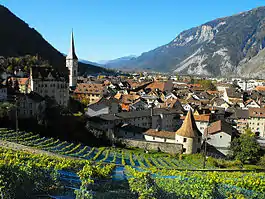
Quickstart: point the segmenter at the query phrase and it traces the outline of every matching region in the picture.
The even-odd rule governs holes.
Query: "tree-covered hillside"
[[[65,59],[64,55],[57,50],[50,44],[33,28],[29,27],[27,23],[26,23],[16,16],[4,6],[0,5],[0,25],[1,29],[0,34],[0,56],[9,57],[18,57],[28,55],[36,56],[37,55],[41,57],[45,60],[48,60],[51,65],[62,72],[64,71],[67,72],[67,68],[65,66]],[[82,75],[86,73],[93,73],[108,72],[106,69],[88,64],[79,63],[79,73]]]

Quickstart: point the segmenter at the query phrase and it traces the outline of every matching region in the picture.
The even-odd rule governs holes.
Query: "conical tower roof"
[[[202,135],[200,131],[199,131],[195,122],[195,120],[191,110],[190,109],[182,125],[176,132],[177,135],[189,138],[194,138]]]
[[[70,47],[69,52],[66,58],[69,59],[78,59],[75,53],[74,38],[73,31],[72,29],[71,36]]]

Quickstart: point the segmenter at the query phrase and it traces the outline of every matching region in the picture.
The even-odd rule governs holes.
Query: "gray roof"
[[[240,109],[236,109],[234,113],[230,116],[230,118],[239,119],[247,119],[249,116],[249,111],[248,110]]]
[[[68,82],[69,78],[68,79],[68,74],[63,73],[58,71],[52,67],[49,66],[45,67],[37,66],[35,66],[30,68],[33,79],[40,79],[44,80],[48,78],[48,77],[50,73],[53,77],[54,78],[59,81],[63,81]]]
[[[120,126],[119,129],[124,131],[131,132],[135,133],[142,134],[148,130],[147,128],[144,128],[128,124],[123,124],[121,125],[123,126],[117,125]]]
[[[227,88],[226,90],[228,97],[233,98],[241,98],[242,97],[242,93],[237,90],[233,88]]]
[[[151,115],[151,109],[146,109],[148,110],[143,110],[128,112],[122,112],[115,114],[105,114],[98,117],[102,119],[103,120],[110,120],[127,119],[133,118],[146,117],[150,117]],[[183,112],[177,109],[173,109],[159,108],[154,108],[153,111],[153,115],[168,114],[179,114],[183,113]]]
[[[95,111],[98,111],[106,107],[112,106],[110,105],[113,103],[119,104],[117,103],[119,103],[117,99],[113,98],[109,99],[103,98],[102,99],[95,103],[88,106],[88,108],[89,108]]]

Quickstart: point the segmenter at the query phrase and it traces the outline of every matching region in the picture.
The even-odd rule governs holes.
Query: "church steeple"
[[[74,38],[73,31],[72,29],[71,36],[70,47],[69,52],[66,58],[69,59],[78,59],[75,53]]]
[[[69,52],[66,58],[66,66],[69,70],[69,86],[71,87],[75,87],[77,85],[78,69],[78,59],[75,53],[74,38],[73,33],[73,29],[71,35],[70,47]]]

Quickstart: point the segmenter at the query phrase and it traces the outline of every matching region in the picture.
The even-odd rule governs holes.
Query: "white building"
[[[252,90],[257,86],[264,86],[265,84],[264,82],[255,80],[245,80],[240,79],[236,80],[237,82],[237,84],[242,90],[247,91]]]
[[[76,87],[77,83],[78,71],[78,59],[75,53],[74,41],[73,30],[71,34],[71,39],[69,52],[66,58],[66,66],[69,70],[69,86],[72,87]]]
[[[66,75],[58,73],[56,70],[51,67],[32,67],[30,70],[30,86],[31,90],[37,93],[43,97],[47,96],[55,100],[58,104],[62,106],[66,106],[68,105],[69,97],[69,89],[68,78]]]
[[[232,126],[224,121],[218,120],[220,121],[218,121],[211,123],[211,125],[205,129],[204,136],[207,136],[207,143],[211,146],[212,146],[218,151],[224,155],[227,155],[229,152],[230,143],[236,135],[234,130]]]
[[[144,134],[144,139],[147,141],[155,142],[159,142],[164,143],[162,142],[169,143],[176,143],[175,136],[175,132],[165,131],[159,131],[156,129],[151,129],[147,130]]]

